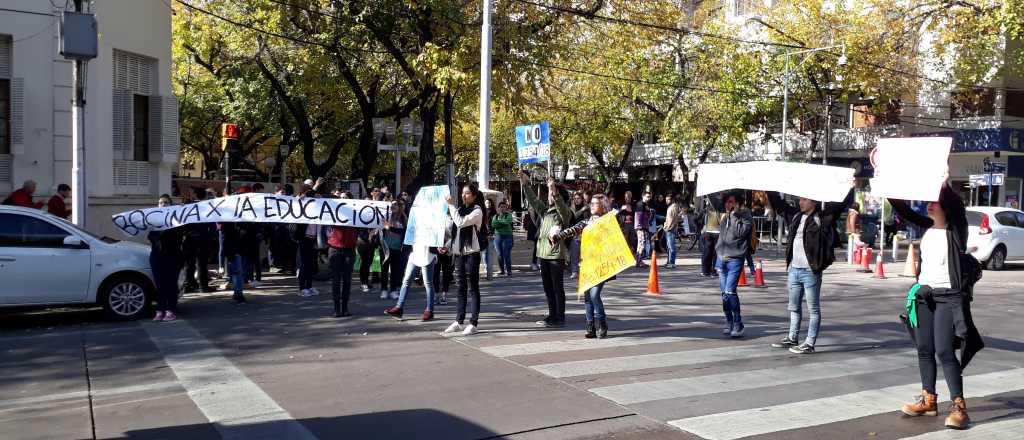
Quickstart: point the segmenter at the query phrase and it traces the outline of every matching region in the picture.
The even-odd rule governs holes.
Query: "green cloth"
[[[917,310],[917,303],[916,294],[922,285],[918,284],[914,284],[908,292],[906,304],[907,317],[911,327],[916,328],[918,327]]]
[[[513,235],[513,217],[511,213],[506,213],[504,214],[498,214],[493,217],[491,221],[491,225],[496,235]]]
[[[552,245],[548,238],[552,229],[557,227],[559,231],[571,227],[572,213],[561,197],[554,197],[555,201],[554,206],[550,206],[545,202],[541,201],[531,186],[525,185],[524,190],[528,203],[534,210],[542,215],[538,231],[538,238],[536,244],[536,256],[541,259],[550,260],[565,260],[568,256],[568,251],[565,243],[562,239]]]

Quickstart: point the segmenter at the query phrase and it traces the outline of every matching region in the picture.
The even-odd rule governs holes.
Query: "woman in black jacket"
[[[153,231],[148,234],[148,238],[151,243],[150,263],[155,285],[156,314],[152,320],[157,321],[173,321],[177,319],[177,302],[179,294],[178,283],[178,277],[184,263],[184,258],[182,250],[182,237],[180,228],[173,228],[162,231]],[[167,207],[173,204],[169,195],[165,194],[160,196],[158,203],[158,207]]]
[[[936,376],[937,372],[936,355],[941,362],[952,402],[945,425],[954,429],[965,429],[969,422],[963,395],[963,381],[962,370],[977,351],[984,346],[971,317],[970,304],[973,298],[973,285],[980,267],[966,251],[968,228],[964,203],[947,184],[942,188],[938,202],[929,202],[927,218],[915,212],[902,200],[889,200],[896,213],[903,219],[925,230],[922,240],[914,300],[910,302],[911,315],[916,315],[916,328],[911,331],[917,346],[919,367],[923,390],[915,403],[904,405],[901,412],[909,416],[937,415]],[[962,347],[963,351],[958,361],[955,351],[957,347]]]

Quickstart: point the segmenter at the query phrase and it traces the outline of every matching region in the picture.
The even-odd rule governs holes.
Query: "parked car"
[[[121,320],[137,319],[148,314],[154,291],[154,283],[149,261],[150,246],[95,235],[65,220],[37,210],[12,206],[0,206],[0,287],[0,308],[27,307],[47,307],[77,305],[101,305],[110,318]],[[179,278],[179,286],[183,283],[184,273]]]
[[[1007,261],[1018,260],[1024,260],[1024,212],[1015,209],[998,207],[968,207],[967,211],[968,229],[968,240],[967,247],[970,252],[990,270],[1004,270]]]

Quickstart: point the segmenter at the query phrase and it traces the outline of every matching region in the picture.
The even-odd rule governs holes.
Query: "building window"
[[[995,94],[993,89],[989,88],[974,88],[976,89],[953,92],[950,101],[952,118],[962,118],[992,116],[995,114]]]
[[[6,79],[0,79],[0,154],[10,154],[11,144],[11,104],[10,81]]]
[[[1005,116],[1024,117],[1024,91],[1018,90],[1006,90],[1005,107]]]
[[[137,161],[149,161],[149,123],[150,119],[149,110],[149,96],[141,95],[134,95],[133,104],[133,127],[134,127],[132,160]]]

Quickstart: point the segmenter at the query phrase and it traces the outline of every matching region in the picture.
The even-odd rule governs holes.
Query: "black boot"
[[[336,299],[334,301],[334,317],[342,317],[342,314],[340,300]]]
[[[603,339],[607,337],[607,333],[608,329],[606,319],[603,318],[597,321],[597,333],[598,331],[597,338]]]
[[[590,339],[596,338],[596,332],[595,325],[593,321],[588,321],[586,325],[586,329],[585,338]]]

